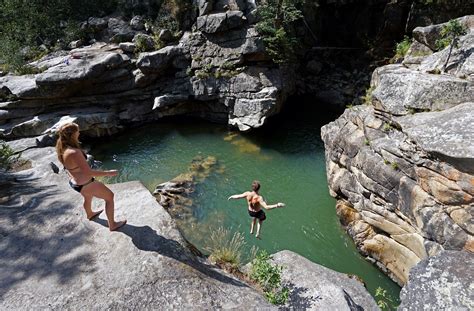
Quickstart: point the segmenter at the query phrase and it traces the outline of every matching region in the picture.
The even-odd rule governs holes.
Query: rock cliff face
[[[52,54],[32,65],[45,71],[37,75],[14,76],[8,75],[0,78],[0,136],[9,139],[46,134],[54,130],[56,124],[65,119],[76,120],[89,136],[101,136],[115,133],[125,126],[159,119],[164,116],[184,114],[198,116],[215,121],[226,122],[242,130],[262,126],[268,116],[278,112],[285,98],[292,88],[292,79],[286,79],[283,72],[269,63],[264,51],[261,39],[257,36],[254,26],[255,19],[252,15],[256,5],[251,1],[221,1],[213,6],[202,0],[201,13],[195,24],[195,31],[185,33],[178,42],[153,52],[134,54],[135,43],[106,44],[100,43],[66,52]],[[89,19],[88,28],[96,27],[103,37],[114,43],[140,36],[146,41],[146,36],[131,28],[127,23],[116,18]]]
[[[450,48],[437,52],[431,50],[432,33],[442,26],[433,26],[414,29],[415,41],[403,63],[378,68],[372,75],[370,104],[346,110],[339,119],[323,127],[322,135],[326,148],[327,176],[331,195],[337,198],[337,213],[361,252],[373,260],[401,285],[407,283],[409,270],[423,259],[436,254],[443,249],[474,251],[474,129],[474,69],[473,65],[474,15],[459,20],[470,29],[468,34],[462,37],[458,48],[454,50],[445,74],[433,74],[441,70]]]

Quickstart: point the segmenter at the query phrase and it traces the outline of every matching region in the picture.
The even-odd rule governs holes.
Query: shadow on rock
[[[165,238],[159,234],[149,226],[137,226],[127,224],[116,231],[126,234],[131,238],[134,245],[139,249],[143,251],[147,251],[156,252],[161,255],[171,258],[186,264],[209,277],[221,282],[230,284],[241,287],[247,287],[247,285],[234,279],[212,270],[212,267],[200,262],[191,255],[187,249],[175,240]],[[106,227],[108,227],[107,221],[99,218],[93,220]]]
[[[78,274],[91,271],[93,259],[90,253],[84,251],[78,252],[77,248],[86,243],[87,235],[84,229],[80,225],[69,217],[72,211],[77,208],[71,203],[64,202],[57,197],[59,190],[57,185],[46,185],[38,178],[34,178],[29,174],[19,176],[15,176],[15,180],[6,188],[1,189],[1,197],[5,199],[0,205],[0,301],[7,292],[22,282],[41,282],[41,279],[53,277],[60,283],[67,283],[75,279]]]
[[[308,310],[314,308],[313,304],[323,299],[319,296],[309,296],[302,295],[308,292],[308,288],[304,287],[297,287],[294,283],[284,284],[289,290],[289,298],[286,304],[289,308],[281,308],[287,310]]]

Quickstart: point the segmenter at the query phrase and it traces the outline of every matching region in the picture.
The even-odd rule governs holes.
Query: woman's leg
[[[254,228],[254,226],[256,222],[256,218],[252,218],[250,232],[250,234],[253,234]]]
[[[105,200],[106,204],[105,208],[109,226],[110,231],[113,231],[124,225],[126,223],[126,219],[125,221],[116,222],[114,218],[114,195],[112,191],[101,182],[96,181],[86,186],[85,186],[81,192],[85,196],[94,196]]]
[[[84,203],[83,206],[84,208],[88,219],[91,220],[96,216],[100,214],[103,210],[100,210],[96,212],[92,211],[92,202],[93,196],[88,195],[84,195],[81,190],[81,193],[84,199]]]

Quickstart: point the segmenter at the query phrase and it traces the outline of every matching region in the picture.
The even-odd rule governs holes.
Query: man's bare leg
[[[256,238],[260,238],[260,231],[262,223],[262,221],[260,220],[258,220],[257,227]]]
[[[252,218],[250,232],[250,234],[253,234],[254,228],[254,226],[256,222],[256,218]]]

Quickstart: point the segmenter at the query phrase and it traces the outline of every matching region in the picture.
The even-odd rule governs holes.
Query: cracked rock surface
[[[419,262],[444,250],[466,251],[471,257],[474,250],[474,100],[474,73],[469,65],[473,56],[472,41],[474,37],[474,24],[469,24],[471,28],[466,35],[460,38],[459,48],[453,50],[453,55],[444,74],[433,74],[430,67],[437,59],[438,69],[442,66],[448,49],[437,52],[431,52],[409,63],[389,65],[376,69],[372,78],[372,90],[370,104],[347,109],[340,118],[322,128],[322,137],[325,143],[328,184],[331,195],[338,199],[336,209],[342,223],[354,240],[360,252],[371,258],[401,286],[407,283],[410,270]],[[414,43],[405,60],[412,59],[426,39]],[[472,20],[471,16],[462,18],[462,22]],[[424,50],[431,48],[425,45]]]

